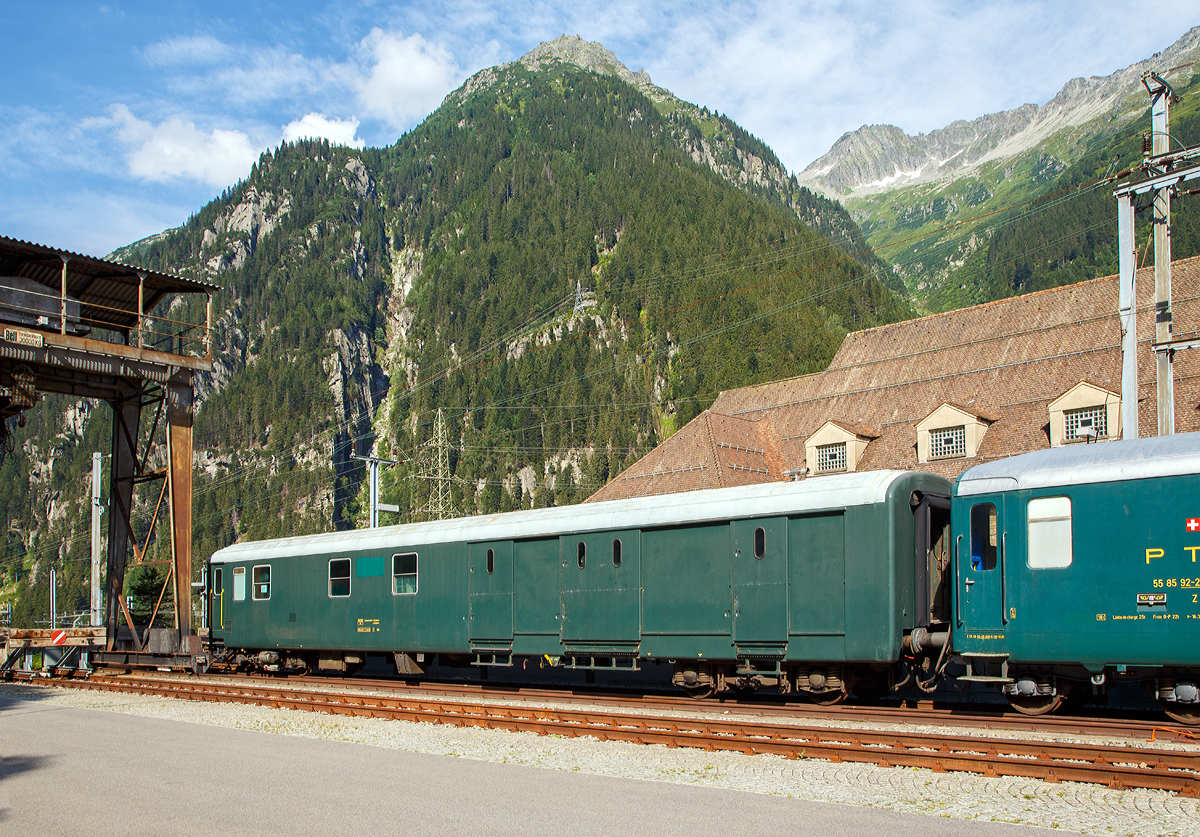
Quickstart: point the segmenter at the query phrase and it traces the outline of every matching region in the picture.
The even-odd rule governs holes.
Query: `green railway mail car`
[[[1112,680],[1131,679],[1148,685],[1172,717],[1188,723],[1200,722],[1200,518],[1200,433],[1050,449],[988,463],[966,470],[954,484],[953,528],[957,568],[954,649],[969,666],[961,680],[999,684],[1015,707],[1032,715],[1054,710],[1071,694],[1088,696],[1104,690]]]
[[[676,683],[697,697],[727,686],[804,691],[820,701],[840,701],[858,681],[887,682],[901,658],[944,647],[950,611],[949,482],[937,476],[916,472],[872,471],[767,484],[236,544],[214,553],[209,566],[211,630],[214,643],[243,665],[278,670],[353,670],[369,652],[393,654],[402,673],[420,673],[435,658],[478,665],[510,665],[514,659],[536,657],[576,668],[633,668],[640,659],[674,661]]]

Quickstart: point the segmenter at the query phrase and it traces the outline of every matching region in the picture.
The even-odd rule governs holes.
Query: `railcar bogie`
[[[1174,720],[1189,725],[1200,725],[1200,668],[1188,671],[1172,672],[1168,676],[1157,679],[1154,684],[1156,696],[1164,712]]]

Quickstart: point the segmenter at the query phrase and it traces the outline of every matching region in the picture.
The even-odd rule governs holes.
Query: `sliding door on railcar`
[[[509,540],[468,545],[469,636],[472,647],[485,647],[491,649],[510,649],[513,641],[514,611],[513,605],[514,579],[513,543]]]
[[[788,555],[787,532],[788,522],[786,518],[733,520],[730,525],[732,548],[732,622],[733,638],[739,653],[772,653],[786,649],[788,634]]]
[[[564,536],[560,539],[561,577],[561,639],[568,651],[636,656],[641,640],[641,533],[635,530]]]

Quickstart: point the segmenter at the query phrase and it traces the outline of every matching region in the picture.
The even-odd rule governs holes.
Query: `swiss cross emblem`
[[[1189,518],[1186,522],[1186,530],[1189,532],[1193,532],[1200,531],[1200,518]]]

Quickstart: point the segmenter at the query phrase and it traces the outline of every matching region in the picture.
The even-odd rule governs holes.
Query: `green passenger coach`
[[[940,477],[918,472],[873,471],[748,486],[237,544],[217,551],[209,563],[209,608],[213,648],[241,667],[281,671],[353,671],[369,653],[393,655],[400,673],[421,674],[432,662],[501,667],[532,656],[573,668],[635,668],[646,659],[674,663],[674,683],[699,698],[726,687],[798,690],[821,702],[839,702],[858,684],[862,692],[887,688],[898,674],[928,672],[933,658],[945,658],[951,617],[950,484]]]
[[[1016,708],[1032,715],[1050,711],[1072,696],[1090,698],[1116,679],[1143,682],[1173,718],[1188,723],[1200,723],[1200,562],[1200,433],[1173,436],[1084,445],[1037,452],[988,463],[966,470],[954,484],[953,526],[956,567],[953,646],[968,668],[960,680],[998,684]]]

